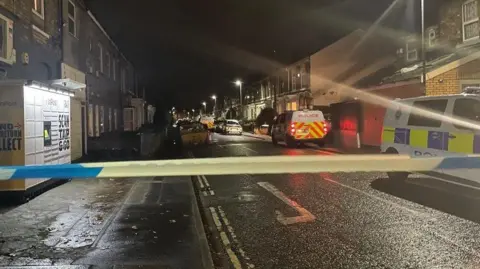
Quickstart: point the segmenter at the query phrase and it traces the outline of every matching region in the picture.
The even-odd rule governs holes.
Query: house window
[[[0,61],[7,62],[9,63],[12,56],[13,42],[13,22],[7,18],[2,15],[0,15]]]
[[[113,80],[116,81],[116,70],[117,60],[114,58],[113,57],[112,64],[112,72]]]
[[[98,46],[99,52],[98,56],[100,71],[101,72],[103,73],[104,71],[103,53],[103,47],[99,42]]]
[[[73,36],[77,36],[76,29],[76,8],[74,4],[71,0],[69,0],[68,3],[68,29],[69,33],[73,35]]]
[[[99,114],[100,120],[100,133],[104,133],[105,131],[105,120],[104,107],[102,106],[100,106],[100,116]]]
[[[105,58],[106,64],[106,73],[108,77],[110,77],[110,73],[111,69],[110,70],[111,60],[109,52],[106,52],[106,56],[105,54],[106,60]]]
[[[121,91],[124,92],[126,91],[126,70],[123,68],[121,71]]]
[[[406,46],[406,60],[409,61],[414,61],[418,59],[418,55],[416,46],[414,40],[409,40],[411,41],[407,41]]]
[[[114,130],[118,130],[118,114],[117,109],[114,109],[113,115],[114,123]]]
[[[478,8],[478,4],[476,0],[470,0],[465,2],[462,6],[462,21],[463,41],[467,41],[479,38],[479,25]]]
[[[32,9],[33,13],[40,17],[42,19],[44,19],[44,0],[33,0],[33,7]]]
[[[112,118],[112,108],[109,108],[108,111],[108,116],[109,128],[109,132],[113,131],[112,130],[113,123]]]

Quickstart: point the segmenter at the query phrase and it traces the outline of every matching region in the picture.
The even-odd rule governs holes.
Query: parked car
[[[224,120],[216,120],[214,124],[215,124],[215,132],[216,132],[220,133],[224,131],[224,129],[226,121]]]
[[[223,132],[225,134],[233,134],[242,135],[243,131],[243,129],[238,120],[230,119],[226,121]]]

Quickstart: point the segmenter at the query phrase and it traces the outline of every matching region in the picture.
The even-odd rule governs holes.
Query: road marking
[[[212,190],[209,191],[209,192],[211,196],[214,196],[215,194],[216,193]]]
[[[297,203],[286,196],[286,195],[271,184],[267,182],[257,182],[258,186],[259,185],[268,191],[295,210],[300,214],[300,216],[290,217],[285,217],[280,211],[276,210],[277,220],[284,225],[288,225],[303,222],[310,222],[315,221],[316,217],[304,208]]]
[[[204,175],[201,175],[201,177],[205,183],[206,186],[209,187],[210,187],[210,185],[207,179]]]
[[[218,214],[217,215],[215,208],[213,207],[208,208],[210,209],[214,222],[216,226],[219,231],[222,229],[220,220]]]
[[[230,242],[225,232],[221,231],[223,232],[220,232],[220,236],[224,245],[226,246],[230,245]]]
[[[200,176],[197,176],[197,179],[199,183],[201,189],[205,189],[203,188],[205,187]]]
[[[209,207],[212,216],[217,229],[220,233],[220,237],[223,244],[231,262],[233,265],[235,269],[241,269],[242,267],[240,261],[234,251],[232,251],[231,246],[230,248],[231,243],[227,235],[223,230],[219,215],[217,213],[216,208],[212,207]],[[226,220],[226,218],[225,213],[219,205],[218,209],[220,213],[220,215],[222,219],[225,224],[229,223],[227,218]],[[249,268],[253,268],[254,266],[249,263],[247,264]],[[230,230],[230,226],[228,230],[229,232]],[[232,238],[236,238],[234,237],[232,236]],[[233,227],[232,230],[233,232]]]
[[[257,151],[242,145],[241,147],[242,147],[252,152],[259,154],[259,152]]]
[[[395,207],[409,212],[417,216],[421,217],[425,217],[427,215],[426,214],[416,211],[396,203],[377,196],[364,191],[347,185],[334,180],[326,173],[321,173],[320,175],[322,176],[323,180],[330,182],[349,189],[362,194],[371,198],[388,204]]]
[[[235,269],[241,269],[242,267],[240,262],[238,258],[235,253],[230,249],[232,248],[227,248],[227,253]]]

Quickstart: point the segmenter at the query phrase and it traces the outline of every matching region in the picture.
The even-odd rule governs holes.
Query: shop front
[[[71,98],[75,93],[65,87],[52,86],[53,84],[19,80],[13,81],[0,81],[0,165],[4,166],[13,165],[21,165],[66,164],[71,162]],[[23,197],[47,184],[49,178],[42,179],[26,179],[0,182],[0,196],[12,194]]]

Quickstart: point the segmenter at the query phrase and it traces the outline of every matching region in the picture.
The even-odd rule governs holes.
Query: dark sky
[[[112,38],[143,77],[148,86],[147,91],[148,99],[153,102],[160,100],[169,106],[174,104],[178,107],[192,108],[199,107],[202,100],[208,101],[211,94],[236,96],[239,92],[232,83],[237,77],[247,82],[252,82],[281,64],[288,64],[300,59],[330,44],[356,28],[365,28],[383,13],[393,0],[135,0],[91,0],[86,3]]]

